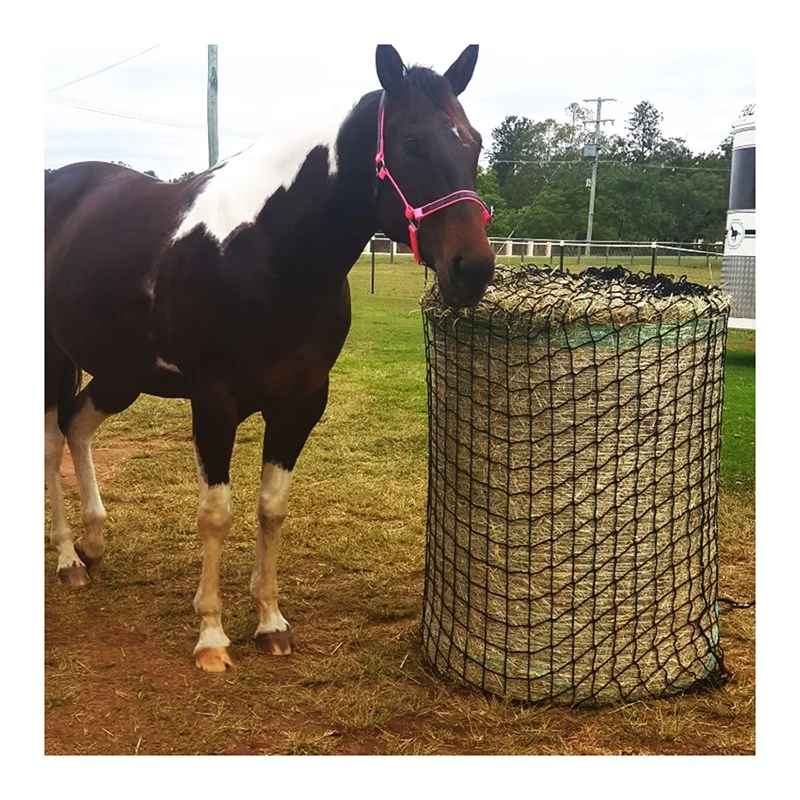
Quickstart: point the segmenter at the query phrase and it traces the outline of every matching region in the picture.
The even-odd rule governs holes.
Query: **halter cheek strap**
[[[408,221],[409,238],[412,251],[416,262],[423,263],[419,252],[418,241],[418,232],[420,223],[423,218],[458,202],[469,201],[478,203],[482,207],[484,227],[488,226],[493,218],[491,211],[476,192],[469,190],[458,190],[420,207],[413,207],[408,201],[386,166],[384,148],[385,92],[381,96],[378,117],[378,135],[377,152],[375,158],[377,179],[382,180],[388,180],[397,192],[405,207],[405,215]]]

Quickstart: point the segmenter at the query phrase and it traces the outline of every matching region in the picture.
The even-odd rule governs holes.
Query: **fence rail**
[[[508,238],[489,238],[496,257],[541,258],[547,260],[563,257],[580,264],[582,259],[585,264],[603,262],[607,264],[612,260],[629,259],[631,264],[638,258],[670,254],[677,258],[677,262],[680,267],[682,257],[706,257],[707,264],[713,258],[721,258],[723,250],[723,242],[655,242],[592,241],[539,240]],[[389,255],[392,262],[396,256],[412,255],[409,246],[396,243],[384,236],[378,235],[371,239],[363,251],[364,255],[375,254]]]
[[[716,285],[723,252],[723,242],[644,242],[592,241],[588,249],[586,241],[511,239],[490,237],[489,241],[498,260],[507,263],[517,260],[523,262],[527,259],[542,266],[546,265],[580,269],[591,266],[623,265],[634,271],[649,271],[652,275],[658,270],[687,270],[694,279]],[[371,292],[375,292],[375,256],[389,256],[389,263],[394,263],[396,257],[412,256],[409,246],[396,243],[382,235],[377,235],[368,242],[362,254],[372,255]]]

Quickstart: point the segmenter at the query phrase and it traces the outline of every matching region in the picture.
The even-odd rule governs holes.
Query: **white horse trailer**
[[[756,148],[755,133],[755,102],[745,107],[733,127],[732,157],[729,206],[722,264],[722,287],[732,295],[732,314],[729,324],[732,328],[755,329],[756,310],[755,305],[756,242],[755,157]]]

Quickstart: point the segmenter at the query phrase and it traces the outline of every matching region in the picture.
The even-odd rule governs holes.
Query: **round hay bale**
[[[729,302],[719,290],[662,277],[636,277],[622,269],[591,269],[579,275],[530,267],[498,268],[494,282],[477,308],[453,310],[443,305],[435,285],[422,298],[427,353],[429,416],[429,476],[425,586],[422,633],[424,651],[438,673],[504,696],[569,703],[633,700],[683,691],[725,676],[717,624],[717,499],[725,342]]]

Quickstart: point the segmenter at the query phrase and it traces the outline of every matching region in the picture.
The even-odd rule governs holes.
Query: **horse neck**
[[[377,228],[374,155],[377,137],[377,111],[380,92],[373,92],[363,96],[355,105],[339,127],[328,152],[329,174],[324,176],[311,162],[314,158],[313,151],[299,169],[293,185],[286,191],[286,215],[277,204],[266,203],[259,217],[260,226],[268,241],[281,241],[279,258],[269,266],[292,284],[296,280],[308,286],[310,281],[321,289],[325,286],[339,287]]]
[[[325,221],[323,238],[329,242],[331,253],[337,253],[341,259],[336,266],[337,271],[345,270],[342,278],[351,268],[377,229],[375,156],[377,140],[377,117],[380,91],[364,95],[341,125],[336,143],[337,172],[328,187],[328,201],[325,205]]]

